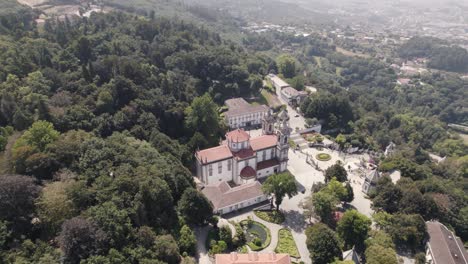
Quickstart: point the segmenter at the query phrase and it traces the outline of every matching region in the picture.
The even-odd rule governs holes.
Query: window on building
[[[227,169],[229,171],[231,171],[232,167],[232,160],[228,160]]]
[[[266,152],[268,151],[265,150],[262,152],[263,160],[267,159],[266,158],[267,153]]]
[[[274,158],[275,156],[275,150],[273,147],[271,150],[271,157]]]
[[[221,174],[222,172],[222,162],[219,162],[218,165],[218,173]]]
[[[209,176],[212,176],[213,172],[212,164],[210,164],[208,168],[209,174]]]

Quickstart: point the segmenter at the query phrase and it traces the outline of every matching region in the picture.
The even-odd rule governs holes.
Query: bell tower
[[[287,168],[288,155],[289,147],[289,140],[291,133],[292,130],[289,125],[289,118],[288,113],[284,110],[282,110],[278,116],[279,128],[277,132],[278,139],[277,148],[277,156],[280,163],[280,171],[285,171]]]
[[[273,135],[274,133],[274,127],[275,119],[271,112],[271,110],[269,110],[263,118],[262,121],[262,134],[265,135]]]

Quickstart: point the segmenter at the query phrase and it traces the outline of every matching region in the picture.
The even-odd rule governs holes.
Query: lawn
[[[271,108],[276,108],[281,106],[282,104],[275,94],[271,93],[265,89],[264,88],[261,92],[261,94]]]
[[[331,157],[329,154],[325,153],[320,153],[316,155],[316,159],[320,161],[328,161],[332,158]]]
[[[275,250],[276,253],[283,253],[288,254],[292,257],[296,258],[300,258],[300,255],[293,237],[291,231],[288,229],[284,228],[279,230],[278,235],[278,242],[277,246]]]
[[[273,210],[269,211],[263,211],[255,210],[254,212],[256,216],[265,221],[272,223],[279,224],[283,223],[285,219],[284,214],[280,211]]]
[[[269,229],[264,225],[260,223],[255,221],[243,220],[241,224],[246,230],[246,235],[247,245],[254,251],[259,251],[269,246],[271,241],[271,237]]]

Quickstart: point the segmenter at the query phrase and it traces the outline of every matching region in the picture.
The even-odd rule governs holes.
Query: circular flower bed
[[[316,155],[316,159],[320,161],[327,161],[331,160],[331,156],[329,154],[325,153],[320,153]]]

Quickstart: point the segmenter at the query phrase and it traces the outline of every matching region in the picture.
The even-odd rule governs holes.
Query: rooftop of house
[[[290,256],[288,254],[266,253],[261,253],[253,252],[245,254],[241,254],[234,252],[230,254],[216,254],[215,259],[216,264],[290,264],[291,262]]]
[[[228,139],[229,136],[233,142],[242,142],[250,139],[250,147],[244,150],[233,152],[229,147],[226,140],[219,146],[202,150],[197,151],[195,155],[198,160],[203,164],[206,164],[235,157],[239,159],[244,159],[252,156],[256,154],[256,151],[262,150],[275,147],[278,141],[277,135],[264,135],[257,137],[251,139],[249,134],[241,129],[236,129],[226,134]]]
[[[239,128],[226,133],[226,138],[228,141],[235,142],[244,142],[249,140],[250,139],[250,135],[244,130]]]
[[[286,96],[291,97],[295,97],[300,95],[298,91],[295,89],[291,87],[287,87],[281,90],[283,91],[280,91],[286,95]]]
[[[276,75],[272,74],[269,74],[269,77],[272,82],[276,85],[280,87],[286,87],[290,86],[289,84]]]
[[[264,135],[250,139],[250,145],[253,150],[256,151],[264,149],[269,148],[275,147],[278,141],[278,139],[276,135]]]
[[[202,150],[196,152],[196,156],[199,161],[204,164],[226,159],[234,157],[231,151],[227,145],[223,145],[215,147],[211,148]]]
[[[262,189],[262,185],[257,181],[256,181],[231,188],[225,180],[217,184],[205,186],[202,190],[202,193],[213,203],[214,210],[218,210],[227,207],[235,205],[247,200],[249,200],[264,195]]]
[[[464,247],[462,241],[457,237],[444,225],[439,222],[435,221],[426,222],[427,229],[429,236],[429,240],[428,244],[430,249],[434,264],[468,264],[468,254]]]
[[[234,99],[229,99],[225,101],[225,105],[228,107],[228,111],[224,114],[228,118],[238,116],[242,116],[247,114],[251,114],[263,112],[268,112],[269,108],[265,105],[254,105],[250,104],[242,98],[232,98]]]

